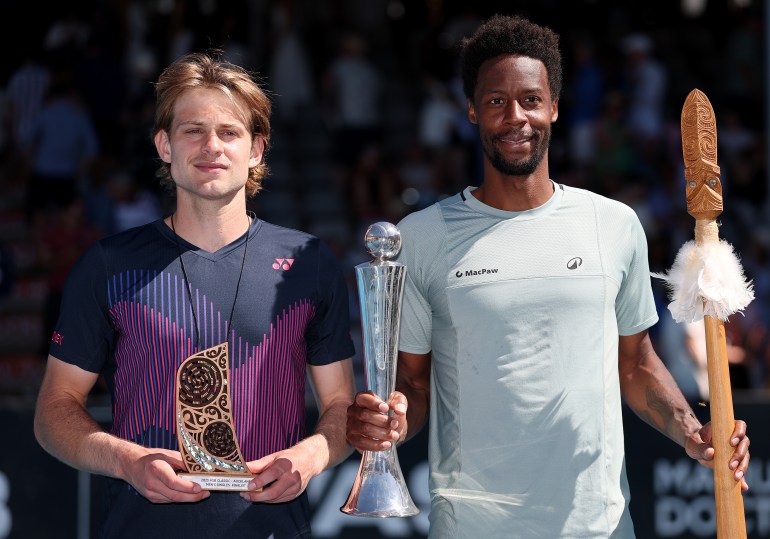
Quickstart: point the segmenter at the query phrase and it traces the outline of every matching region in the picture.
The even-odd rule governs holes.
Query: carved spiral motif
[[[701,153],[705,159],[713,163],[717,163],[717,140],[715,130],[708,130],[702,129],[700,132],[699,143]],[[713,125],[714,119],[707,108],[703,110],[699,110],[699,125]]]
[[[222,458],[230,456],[237,451],[234,433],[230,426],[224,422],[218,421],[210,424],[204,429],[203,438],[204,445],[209,452],[215,456]]]
[[[715,163],[717,162],[717,142],[714,112],[707,98],[700,92],[692,92],[686,101],[681,120],[683,152],[684,161],[686,166],[691,166],[702,159]]]
[[[222,373],[215,363],[200,356],[187,362],[178,373],[179,379],[179,398],[184,404],[197,407],[208,405],[216,400],[223,385]]]
[[[227,355],[225,352],[225,346],[220,346],[204,350],[201,355],[213,361],[222,369],[226,369],[228,360]]]

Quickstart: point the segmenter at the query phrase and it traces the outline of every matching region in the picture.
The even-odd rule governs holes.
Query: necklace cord
[[[187,284],[187,293],[194,324],[196,341],[195,344],[196,351],[200,346],[200,338],[198,321],[194,305],[191,291],[192,285],[187,273],[183,258],[183,253],[178,234],[176,232],[174,222],[174,214],[172,213],[170,217],[170,222],[178,252],[178,259],[182,270],[183,276]],[[233,331],[232,327],[232,323],[246,260],[249,241],[251,224],[253,221],[252,215],[247,212],[248,225],[244,248],[244,252],[241,263],[240,271],[236,286],[235,293],[227,328],[228,330],[228,336]]]

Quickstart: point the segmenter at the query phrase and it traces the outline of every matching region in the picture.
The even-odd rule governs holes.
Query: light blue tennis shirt
[[[584,190],[554,184],[554,195],[541,207],[521,212],[503,211],[484,205],[471,194],[472,188],[408,216],[399,225],[404,243],[398,261],[407,266],[399,349],[410,353],[432,353],[429,453],[431,502],[431,539],[473,538],[633,538],[634,532],[628,509],[629,491],[625,471],[621,400],[618,373],[618,336],[639,333],[658,321],[649,278],[646,238],[637,216],[629,206]]]

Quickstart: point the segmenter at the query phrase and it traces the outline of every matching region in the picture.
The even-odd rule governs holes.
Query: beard
[[[532,174],[537,168],[543,159],[549,146],[551,134],[550,126],[542,131],[533,131],[533,147],[529,157],[517,161],[507,160],[501,153],[496,144],[497,140],[507,137],[508,135],[497,136],[487,135],[482,137],[482,145],[484,153],[493,167],[501,173],[510,176],[524,176]]]

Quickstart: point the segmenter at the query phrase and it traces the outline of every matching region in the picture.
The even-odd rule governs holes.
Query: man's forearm
[[[673,378],[664,366],[655,362],[650,362],[645,367],[637,370],[624,382],[626,401],[639,417],[671,439],[684,447],[688,437],[693,433],[699,430],[702,426]]]
[[[420,432],[427,422],[429,409],[429,393],[425,391],[406,386],[396,388],[406,396],[408,404],[407,413],[407,433],[403,440],[398,441],[401,443],[410,439]]]
[[[79,402],[64,398],[54,400],[38,402],[34,424],[35,436],[42,447],[49,453],[63,462],[77,469],[106,476],[123,478],[122,456],[127,454],[136,446],[129,442],[118,438],[104,431]]]
[[[347,417],[347,408],[351,403],[346,401],[333,403],[320,415],[313,435],[307,439],[308,443],[312,443],[321,457],[320,462],[320,468],[317,473],[340,463],[352,453],[353,449],[346,441],[345,428]]]

